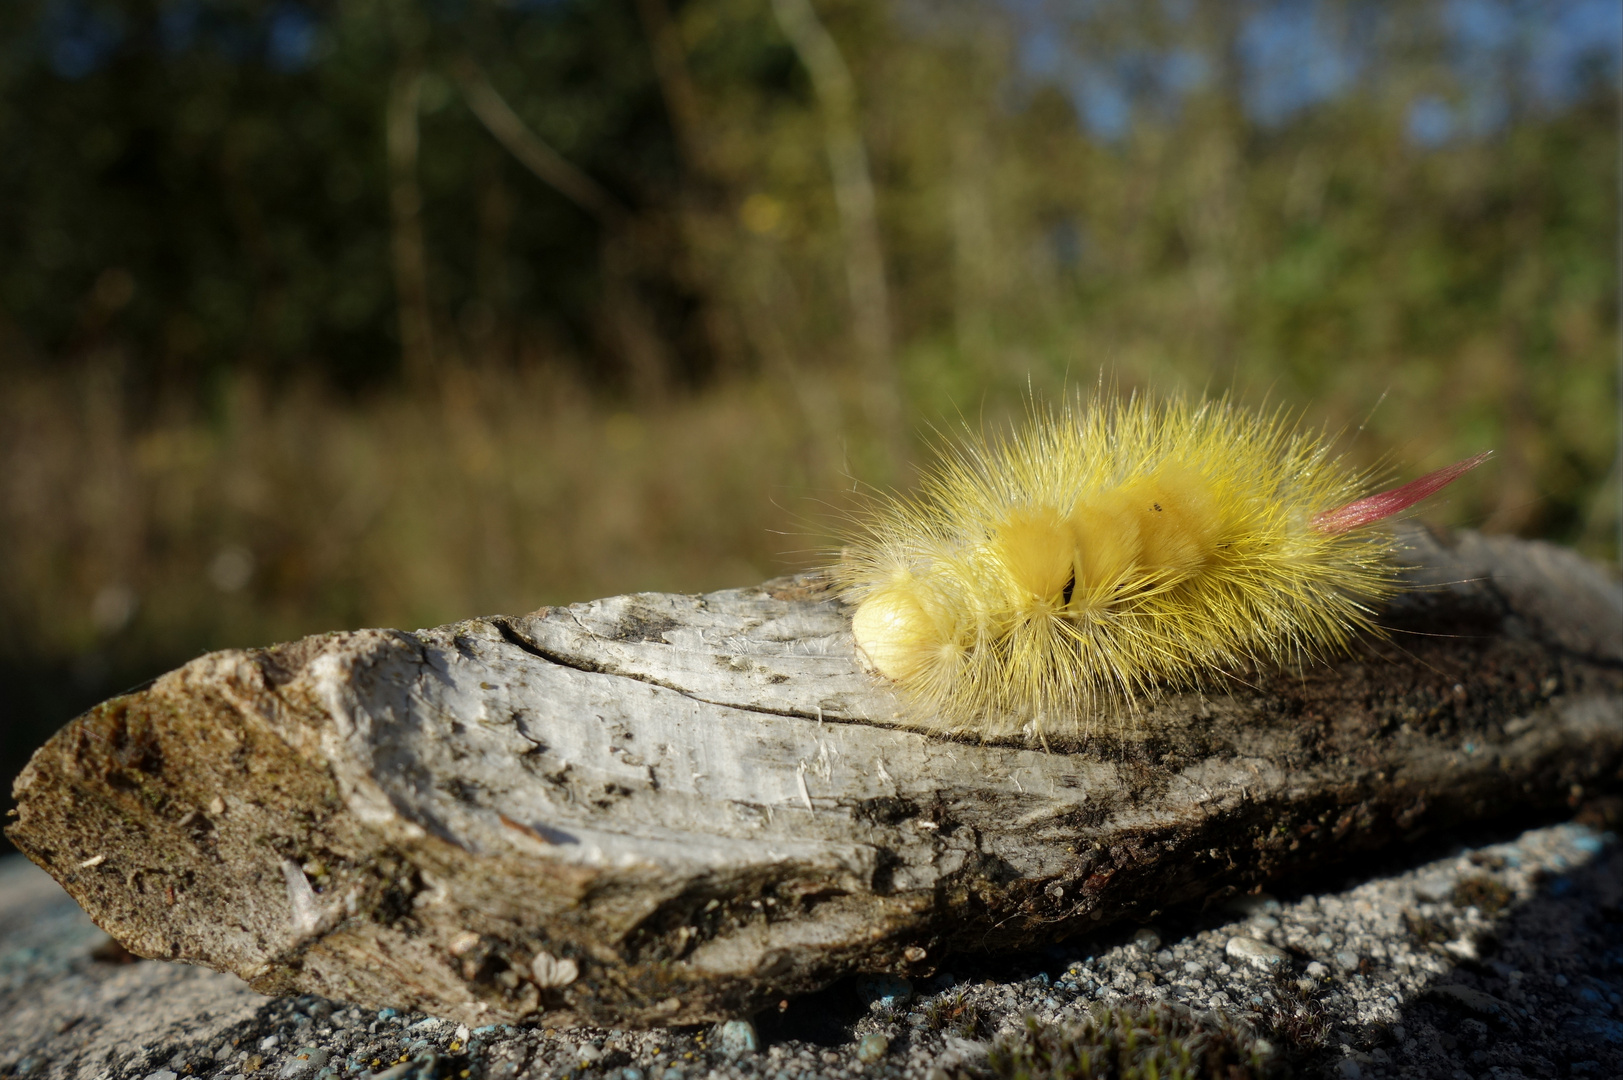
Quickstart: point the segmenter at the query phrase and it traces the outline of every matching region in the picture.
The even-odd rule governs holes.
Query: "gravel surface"
[[[316,998],[266,999],[227,974],[130,958],[93,926],[51,881],[17,856],[0,861],[0,1076],[172,1080],[185,1076],[254,1080],[509,1080],[800,1080],[865,1077],[928,1080],[1149,1075],[1146,1062],[1191,1063],[1182,1075],[1470,1078],[1623,1077],[1623,859],[1599,807],[1576,820],[1488,843],[1410,851],[1407,862],[1361,867],[1361,877],[1309,882],[1298,892],[1238,897],[1205,910],[1168,910],[1151,926],[1123,928],[1013,957],[957,957],[931,980],[856,977],[753,1018],[707,1028],[647,1031],[468,1028],[430,1017],[356,1008]]]

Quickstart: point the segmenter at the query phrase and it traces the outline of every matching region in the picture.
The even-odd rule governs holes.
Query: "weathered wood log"
[[[74,720],[39,751],[17,782],[12,840],[133,952],[234,971],[264,993],[303,992],[416,1009],[467,1022],[680,1024],[741,1014],[856,970],[925,973],[951,950],[1020,947],[1208,897],[1467,819],[1552,809],[1623,778],[1623,593],[1597,568],[1553,546],[1466,534],[1448,544],[1417,532],[1415,584],[1384,616],[1394,634],[1350,659],[1297,673],[1258,673],[1219,692],[1171,694],[1148,706],[1130,736],[1048,749],[945,741],[873,723],[901,707],[890,690],[861,669],[843,607],[811,576],[704,596],[636,595],[411,633],[374,630],[318,636],[267,650],[215,652]]]

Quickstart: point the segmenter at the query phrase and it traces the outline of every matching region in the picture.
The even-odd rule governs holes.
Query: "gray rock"
[[[1276,898],[1266,892],[1234,897],[1224,904],[1224,911],[1234,915],[1247,918],[1271,915],[1279,911],[1281,906]]]
[[[866,1064],[871,1064],[883,1058],[889,1052],[889,1039],[882,1033],[874,1032],[863,1036],[857,1046],[856,1055],[857,1059]]]
[[[1514,1016],[1509,1004],[1485,992],[1468,987],[1455,984],[1439,984],[1427,988],[1427,996],[1460,1006],[1478,1015],[1499,1017],[1508,1020]]]
[[[310,1075],[326,1065],[331,1053],[328,1050],[311,1046],[295,1050],[282,1067],[279,1074],[280,1080],[292,1080],[292,1078]]]
[[[1288,953],[1268,943],[1246,936],[1230,937],[1225,946],[1225,953],[1236,960],[1248,963],[1254,967],[1264,970],[1272,970],[1282,965],[1288,964]]]
[[[1132,936],[1131,943],[1143,953],[1150,954],[1155,952],[1161,948],[1163,941],[1160,932],[1153,927],[1147,926],[1139,928]]]
[[[760,1042],[756,1029],[753,1024],[745,1020],[729,1020],[718,1026],[716,1041],[722,1052],[731,1055],[752,1054],[760,1051]]]
[[[913,997],[913,983],[908,979],[892,976],[877,975],[860,977],[856,983],[857,994],[872,1007],[895,1009],[905,1006]]]
[[[377,1074],[372,1080],[436,1080],[443,1070],[441,1057],[431,1053],[424,1053],[409,1061],[400,1063]]]
[[[1416,897],[1426,902],[1439,903],[1449,901],[1454,888],[1454,877],[1450,874],[1433,874],[1416,881],[1414,888]]]

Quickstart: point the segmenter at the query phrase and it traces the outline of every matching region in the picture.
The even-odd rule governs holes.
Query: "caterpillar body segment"
[[[1476,458],[1386,494],[1367,496],[1368,479],[1335,458],[1324,437],[1300,432],[1278,417],[1260,417],[1223,402],[1157,404],[1134,399],[1108,404],[1068,404],[1036,416],[1020,433],[1000,441],[969,440],[949,449],[915,497],[884,500],[873,507],[834,571],[842,593],[855,604],[852,633],[864,654],[910,701],[902,723],[943,734],[985,738],[1075,739],[1087,736],[1104,717],[1167,685],[1198,686],[1253,665],[1295,665],[1341,651],[1355,634],[1375,631],[1374,611],[1396,589],[1395,539],[1371,524],[1429,494],[1481,460]]]

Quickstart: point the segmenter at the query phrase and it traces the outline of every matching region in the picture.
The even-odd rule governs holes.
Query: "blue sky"
[[[1408,131],[1415,142],[1433,146],[1463,135],[1486,135],[1502,127],[1517,107],[1557,109],[1572,103],[1597,76],[1616,86],[1623,63],[1623,3],[1611,0],[1445,0],[1434,8],[1435,26],[1407,26],[1396,20],[1418,6],[1312,0],[1278,0],[1242,5],[1235,48],[1246,106],[1254,119],[1268,127],[1285,123],[1305,110],[1354,90],[1379,77],[1381,51],[1404,39],[1432,32],[1443,47],[1450,84],[1445,91],[1419,93],[1409,105]],[[1027,79],[1057,84],[1067,89],[1085,126],[1102,139],[1120,139],[1139,115],[1176,107],[1180,99],[1212,78],[1211,61],[1185,46],[1114,45],[1109,51],[1084,49],[1093,21],[1118,15],[1125,0],[1002,0],[1020,28],[1020,65]],[[1158,12],[1173,29],[1192,16],[1192,0],[1161,0]]]
[[[1623,4],[1616,0],[1440,0],[1435,28],[1403,26],[1394,13],[1419,11],[1419,6],[1382,4],[1371,0],[1256,0],[1242,4],[1235,50],[1249,113],[1264,126],[1286,123],[1299,113],[1378,78],[1380,51],[1396,38],[1428,28],[1438,36],[1446,53],[1451,86],[1418,94],[1409,104],[1408,131],[1415,143],[1435,146],[1459,137],[1489,134],[1503,126],[1517,107],[1559,108],[1574,101],[1597,76],[1616,85],[1623,66]],[[1173,30],[1195,16],[1195,0],[995,0],[1018,28],[1023,78],[1064,86],[1088,130],[1107,141],[1122,138],[1137,117],[1177,108],[1180,100],[1212,78],[1211,61],[1182,43],[1163,47],[1123,42],[1107,52],[1081,49],[1093,20],[1125,11],[1131,3],[1160,3],[1155,11]],[[281,0],[251,15],[242,8],[194,0],[171,0],[161,9],[156,46],[172,54],[205,46],[236,62],[264,64],[277,71],[297,71],[312,62],[322,44],[322,27],[316,9],[294,0]],[[46,6],[40,39],[46,59],[59,76],[76,80],[92,73],[126,42],[128,31],[118,5],[88,0],[53,0]]]

